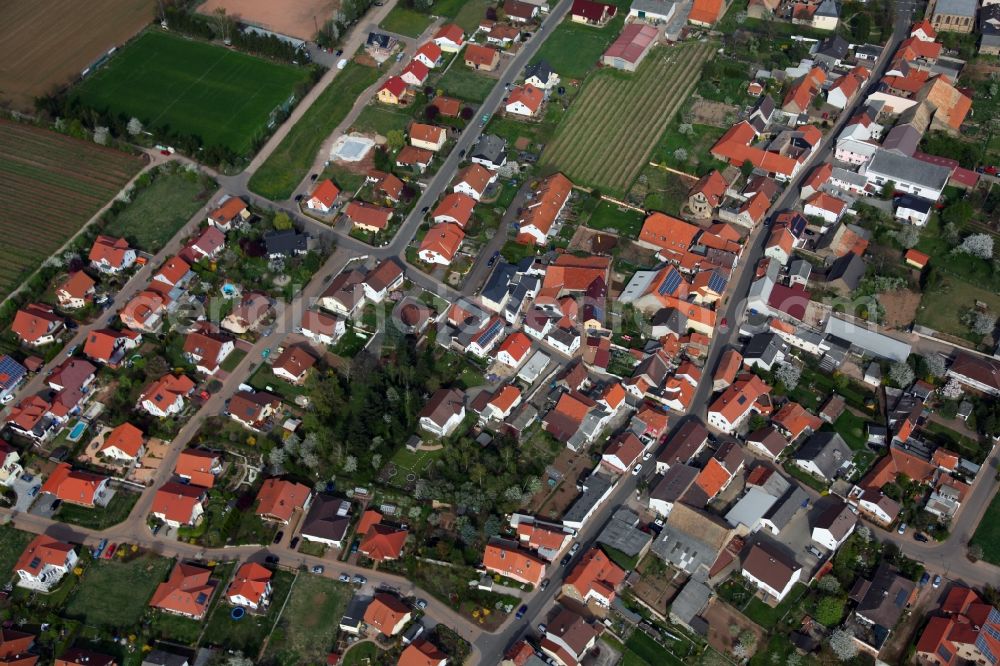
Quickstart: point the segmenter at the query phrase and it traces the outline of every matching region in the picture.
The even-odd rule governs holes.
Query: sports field
[[[576,184],[601,188],[611,193],[623,194],[642,168],[671,119],[690,94],[699,77],[703,63],[711,57],[715,47],[713,43],[693,43],[665,48],[657,48],[649,54],[636,73],[630,74],[608,69],[597,72],[591,76],[543,153],[541,161],[544,166],[560,170]]]
[[[148,0],[47,0],[0,2],[0,22],[3,37],[0,44],[0,98],[11,101],[16,108],[32,112],[34,98],[50,93],[73,80],[89,65],[113,47],[123,43],[151,21],[154,15],[155,3]]]
[[[221,47],[151,29],[126,46],[105,65],[82,82],[75,94],[85,106],[138,118],[151,130],[199,137],[205,146],[223,146],[241,155],[249,152],[256,136],[263,132],[272,112],[289,100],[296,85],[307,80],[307,70],[276,63]]]
[[[143,165],[142,158],[36,127],[0,120],[0,233],[4,237],[5,261],[0,264],[0,298],[4,297],[36,270],[40,263],[51,255],[71,237],[104,205],[109,202]]]

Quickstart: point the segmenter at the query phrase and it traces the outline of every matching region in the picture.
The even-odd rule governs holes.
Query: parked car
[[[342,573],[339,577],[339,581],[342,582],[347,583],[351,582],[351,576],[345,573]]]
[[[355,575],[353,579],[354,584],[359,585],[363,585],[367,583],[367,581],[366,577],[359,575]]]
[[[290,542],[290,548],[295,549],[299,543],[300,539],[299,537],[294,537]]]
[[[920,532],[916,532],[914,535],[914,539],[919,542],[928,542],[929,540],[927,536]]]
[[[426,600],[422,599],[418,599],[416,602],[416,607],[422,610],[426,608],[428,604]]]
[[[811,545],[806,547],[806,551],[818,558],[822,558],[822,552],[815,547]]]
[[[644,461],[648,461],[653,456],[652,452],[648,451],[643,454],[642,459]]]
[[[540,590],[545,590],[548,586],[550,582],[550,579],[546,578],[541,582],[540,586]]]
[[[544,636],[546,634],[547,628],[546,624],[542,623],[540,623],[537,627],[538,632],[539,634]]]
[[[519,620],[523,618],[526,613],[528,609],[528,605],[521,605],[521,606],[516,613],[515,618]]]
[[[279,530],[275,535],[272,542],[273,544],[277,544],[282,540],[284,535],[283,531]]]
[[[570,550],[569,553],[571,556],[576,554],[580,550],[581,546],[582,545],[578,542],[572,545]]]
[[[643,467],[641,463],[639,463],[633,468],[632,473],[633,476],[638,476],[641,471]]]
[[[110,560],[113,556],[117,548],[117,544],[111,543],[105,550],[102,556],[104,560]]]
[[[905,533],[907,526],[905,522],[900,524],[897,530],[897,533],[901,535]]]
[[[314,565],[312,568],[312,573],[319,575],[323,574],[325,570],[324,566],[320,565]]]
[[[930,580],[930,576],[928,572],[924,572],[919,582],[919,585],[922,586],[926,585]]]
[[[570,554],[566,554],[560,561],[560,566],[565,566],[571,561],[572,557]]]
[[[62,503],[62,499],[56,499],[51,503],[50,508],[52,511],[56,511],[60,507]]]
[[[939,575],[935,575],[932,584],[934,588],[939,588],[941,584],[942,580],[941,576]]]

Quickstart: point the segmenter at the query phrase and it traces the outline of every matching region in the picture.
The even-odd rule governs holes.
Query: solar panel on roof
[[[480,335],[478,341],[481,346],[498,335],[502,331],[504,326],[502,321],[497,320],[488,327],[484,333]]]
[[[662,296],[669,294],[674,294],[682,281],[682,277],[678,271],[672,270],[666,277],[658,288],[658,293]]]
[[[717,271],[713,271],[708,283],[708,287],[710,290],[721,294],[725,289],[727,282],[725,277]]]

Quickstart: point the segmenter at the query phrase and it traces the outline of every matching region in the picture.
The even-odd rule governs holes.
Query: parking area
[[[16,493],[16,501],[12,508],[15,513],[20,512],[28,512],[37,496],[37,489],[33,495],[31,492],[33,488],[40,487],[41,482],[41,478],[28,473],[19,476],[10,484],[10,488]]]

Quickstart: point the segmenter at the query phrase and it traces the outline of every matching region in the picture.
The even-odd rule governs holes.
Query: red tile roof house
[[[103,273],[116,274],[128,269],[136,262],[136,251],[131,249],[125,239],[99,235],[95,240],[90,251],[88,258],[93,267]]]
[[[477,201],[479,201],[491,183],[495,182],[497,175],[479,164],[473,163],[462,169],[457,175],[457,179],[453,187],[453,192],[465,194]]]
[[[310,197],[306,202],[306,207],[312,210],[325,214],[329,213],[333,208],[341,190],[329,179],[325,179],[316,186]]]
[[[527,85],[516,86],[509,94],[505,107],[505,111],[511,114],[528,117],[535,117],[541,108],[545,99],[545,95],[544,91],[531,85]]]
[[[54,661],[54,666],[118,666],[114,657],[104,654],[80,648],[71,648]]]
[[[465,237],[465,233],[459,225],[450,222],[435,225],[428,230],[418,249],[418,257],[426,263],[447,266],[455,259]]]
[[[505,365],[511,368],[517,369],[529,357],[531,350],[531,341],[529,337],[522,332],[518,331],[508,336],[499,346],[496,353],[496,361]]]
[[[204,512],[204,502],[206,498],[206,487],[170,481],[158,488],[154,496],[150,512],[152,516],[173,528],[196,525],[200,520]]]
[[[185,399],[194,391],[195,383],[184,375],[178,376],[168,373],[152,384],[140,395],[137,407],[157,418],[164,418],[178,415],[185,407]]]
[[[464,61],[466,66],[475,70],[485,71],[489,72],[494,70],[498,65],[500,58],[500,51],[494,48],[470,43],[466,48],[464,56]]]
[[[640,457],[645,449],[645,445],[632,432],[626,432],[614,439],[602,454],[601,465],[617,474],[625,474]]]
[[[271,584],[272,572],[260,564],[247,562],[240,566],[229,585],[226,593],[226,597],[230,604],[248,609],[255,612],[266,609],[271,598],[272,588]]]
[[[440,224],[450,222],[454,223],[464,228],[471,218],[476,202],[474,198],[463,193],[454,192],[445,195],[430,215],[434,222]]]
[[[324,345],[334,345],[346,332],[346,325],[344,320],[321,312],[310,310],[304,313],[297,331],[313,342]]]
[[[365,297],[375,303],[381,303],[389,293],[402,285],[405,277],[404,270],[400,263],[396,259],[389,258],[381,261],[363,279],[361,283],[365,293]]]
[[[211,570],[191,564],[178,562],[173,569],[167,581],[158,586],[149,603],[150,606],[166,612],[183,616],[196,620],[201,620],[207,611],[216,588],[217,582],[210,579]]]
[[[187,263],[192,264],[202,261],[215,259],[225,249],[225,236],[219,229],[212,227],[207,227],[193,240],[182,249],[180,255]]]
[[[447,662],[447,656],[433,644],[428,641],[421,638],[413,642],[404,649],[399,658],[396,666],[446,666]]]
[[[408,133],[410,145],[434,152],[436,152],[442,149],[447,139],[447,131],[442,127],[415,122],[410,125]]]
[[[984,601],[972,589],[956,586],[951,588],[939,609],[941,615],[933,616],[924,629],[916,645],[918,663],[948,666],[970,663],[995,665],[1000,654],[1000,610]]]
[[[27,305],[18,310],[11,325],[11,330],[23,344],[34,347],[42,346],[56,341],[57,336],[63,328],[64,320],[56,314],[50,306],[35,303]]]
[[[412,617],[410,607],[394,596],[383,592],[375,593],[373,600],[366,609],[364,615],[365,623],[385,636],[391,637],[401,632]]]
[[[14,570],[18,576],[16,586],[45,593],[50,592],[76,564],[78,558],[72,545],[58,541],[44,535],[38,535],[27,546],[15,565]]]
[[[210,225],[215,227],[224,232],[241,226],[252,216],[246,204],[243,200],[237,197],[228,197],[220,206],[209,213],[207,220]]]
[[[540,645],[542,651],[563,666],[577,666],[594,647],[603,628],[600,624],[590,624],[582,616],[568,608],[564,607],[548,625],[545,636]]]
[[[11,408],[4,421],[6,425],[19,434],[40,443],[52,435],[59,423],[49,414],[50,403],[34,394],[23,399]]]
[[[197,449],[185,449],[178,456],[174,472],[178,477],[195,485],[207,488],[213,487],[215,479],[223,470],[222,457],[220,453]]]
[[[163,324],[162,317],[168,302],[163,295],[151,290],[145,290],[134,297],[125,305],[119,313],[119,317],[123,325],[132,330],[137,332],[158,333]]]
[[[393,209],[375,205],[360,201],[352,201],[344,208],[344,214],[356,228],[375,233],[383,231],[387,228],[394,214]]]
[[[758,400],[770,393],[772,388],[755,375],[742,375],[712,403],[708,413],[708,424],[720,431],[729,434],[735,431],[744,420],[750,415],[751,411],[761,411]]]
[[[127,330],[118,331],[106,328],[92,331],[88,334],[83,349],[84,355],[96,362],[105,364],[113,368],[118,366],[124,359],[126,353],[138,347],[142,342],[142,336],[140,332]]]
[[[523,551],[516,542],[494,538],[485,548],[483,559],[483,566],[486,570],[522,583],[538,586],[545,576],[547,562],[531,553]]]
[[[265,391],[252,392],[244,391],[237,391],[229,401],[227,410],[231,418],[245,428],[254,432],[258,432],[265,429],[272,417],[277,413],[281,406],[281,401],[279,397]]]
[[[461,390],[453,388],[442,388],[435,392],[420,413],[419,424],[422,429],[440,438],[447,437],[454,433],[466,417],[465,402],[465,395]]]
[[[442,64],[441,48],[435,42],[427,42],[418,48],[414,55],[414,60],[420,61],[428,67],[433,69]]]
[[[626,575],[625,571],[610,560],[602,550],[595,546],[586,552],[566,578],[562,589],[563,593],[585,604],[593,602],[605,608],[610,606],[615,597],[617,588],[623,583]]]
[[[811,434],[819,429],[822,425],[822,419],[808,411],[798,403],[791,401],[784,404],[779,411],[772,416],[772,422],[777,428],[784,435],[793,443],[804,434]]]
[[[465,45],[464,33],[461,27],[453,23],[442,26],[435,34],[432,38],[433,43],[439,47],[441,51],[452,53],[457,53]]]
[[[90,508],[106,505],[113,495],[109,490],[110,479],[105,476],[78,470],[73,470],[68,463],[60,463],[41,487],[41,493],[47,493],[64,502]]]
[[[409,145],[402,148],[396,156],[396,167],[412,169],[418,173],[423,173],[430,164],[434,155],[432,151]]]
[[[556,173],[542,181],[534,193],[534,197],[530,204],[526,206],[518,223],[519,227],[517,242],[526,244],[545,245],[554,231],[555,222],[563,211],[572,190],[572,184],[570,180],[560,173]]]
[[[56,289],[56,297],[61,308],[70,310],[83,308],[93,297],[95,293],[95,281],[83,271],[77,271],[70,274]]]
[[[400,77],[407,85],[414,86],[418,86],[423,85],[429,74],[429,67],[419,60],[414,59],[402,70]]]
[[[300,385],[304,382],[309,371],[316,363],[316,358],[300,346],[289,346],[275,360],[272,366],[272,371],[275,376],[296,385]]]
[[[408,534],[407,530],[399,529],[390,525],[376,523],[370,525],[364,533],[358,547],[359,552],[366,557],[377,563],[382,561],[400,559]],[[365,516],[369,518],[368,522],[363,519],[359,525],[358,533],[361,533],[360,527],[371,521],[374,517],[371,513],[377,514],[380,521],[382,516],[374,512],[366,512]]]
[[[234,341],[230,337],[222,335],[212,324],[204,323],[186,335],[183,346],[183,353],[185,358],[194,365],[197,372],[207,375],[213,375],[218,371],[221,364],[235,349]]]
[[[0,628],[0,663],[7,664],[11,666],[35,666],[39,658],[37,655],[29,653],[34,644],[35,638],[33,634],[26,633],[7,628]]]
[[[591,0],[574,0],[571,10],[571,21],[599,27],[606,25],[617,14],[617,6],[613,4],[609,4],[598,2]]]
[[[100,457],[126,463],[131,463],[142,457],[145,451],[144,444],[144,434],[140,429],[130,423],[126,422],[116,427],[108,433],[97,452]]]
[[[304,513],[308,508],[312,499],[312,494],[309,488],[305,485],[278,478],[270,478],[265,480],[257,496],[258,503],[256,513],[262,519],[287,525],[297,509]]]

